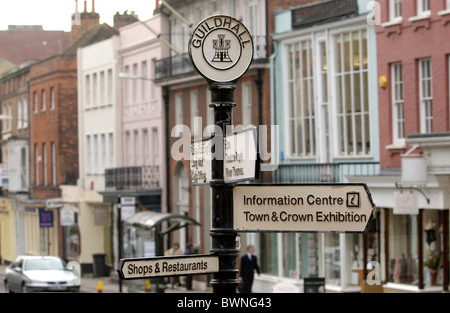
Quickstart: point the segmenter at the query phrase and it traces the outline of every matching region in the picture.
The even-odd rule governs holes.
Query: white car
[[[6,270],[4,276],[5,291],[9,293],[12,292],[21,292],[25,293],[30,292],[79,292],[80,288],[80,279],[73,270],[68,269],[65,263],[61,258],[54,256],[19,256]]]

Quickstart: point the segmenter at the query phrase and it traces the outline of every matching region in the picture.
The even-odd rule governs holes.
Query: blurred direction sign
[[[129,258],[121,259],[118,268],[119,277],[123,280],[141,279],[146,278],[171,276],[190,275],[204,274],[217,272],[219,269],[219,261],[218,256],[210,254],[206,255],[174,256],[166,257],[142,258]]]

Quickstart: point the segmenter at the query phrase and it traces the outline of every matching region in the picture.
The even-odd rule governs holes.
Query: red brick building
[[[12,25],[7,29],[9,30],[0,31],[0,58],[4,57],[16,64],[20,64],[28,60],[41,60],[57,54],[62,53],[71,45],[70,32],[58,31],[47,31],[43,30],[42,26],[34,26]]]
[[[31,66],[30,77],[30,121],[31,129],[30,133],[31,187],[30,197],[42,199],[61,197],[59,185],[75,183],[78,173],[77,113],[77,85],[76,56],[68,54],[55,56]]]
[[[421,1],[401,1],[379,0],[381,12],[381,24],[377,28],[378,74],[381,79],[386,79],[386,86],[378,88],[380,125],[381,168],[400,168],[400,155],[406,152],[410,147],[406,140],[409,134],[449,132],[449,65],[450,43],[449,37],[450,29],[450,4],[444,0],[424,1],[430,4],[425,9],[420,6]],[[401,3],[400,6],[395,7],[395,3]]]
[[[390,292],[399,290],[417,292],[427,291],[432,292],[448,291],[449,283],[449,213],[450,203],[448,199],[450,164],[448,156],[450,152],[449,86],[450,46],[450,1],[442,0],[378,0],[379,22],[376,28],[377,38],[378,86],[381,175],[368,179],[368,185],[383,223],[380,232],[382,243],[381,257],[383,270],[384,292]],[[433,254],[439,257],[440,262],[434,265],[427,262]],[[418,162],[411,166],[407,166],[412,162]]]
[[[99,15],[94,12],[87,12],[85,7],[85,12],[81,13],[80,25],[76,25],[72,39],[76,41],[67,49],[63,53],[57,54],[36,63],[30,67],[28,88],[30,133],[29,138],[29,161],[30,175],[28,212],[37,216],[38,210],[53,211],[53,225],[45,230],[41,229],[40,234],[34,234],[38,241],[40,253],[58,255],[64,258],[65,244],[64,236],[70,234],[65,234],[60,224],[59,210],[61,205],[52,206],[48,203],[48,199],[62,199],[60,185],[75,185],[79,176],[78,161],[78,143],[77,66],[77,48],[95,41],[115,30],[106,24],[98,25]]]

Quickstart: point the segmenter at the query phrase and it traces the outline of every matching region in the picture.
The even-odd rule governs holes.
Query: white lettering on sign
[[[241,185],[235,187],[233,191],[233,201],[235,229],[239,231],[312,231],[335,232],[364,232],[371,217],[374,206],[365,184],[336,184],[334,185]]]

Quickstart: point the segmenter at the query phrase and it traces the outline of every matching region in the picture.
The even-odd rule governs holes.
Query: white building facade
[[[105,189],[105,169],[115,167],[118,162],[120,147],[119,125],[120,115],[118,103],[119,96],[118,79],[118,71],[119,61],[118,52],[119,40],[118,31],[110,28],[106,39],[79,48],[77,52],[78,72],[78,119],[79,165],[79,179],[76,186],[62,186],[62,197],[65,209],[74,212],[73,223],[63,228],[71,242],[68,246],[71,251],[65,251],[67,255],[81,263],[82,271],[92,272],[93,255],[105,255],[105,266],[112,266],[112,243],[111,228],[113,224],[112,215],[112,206],[108,203],[104,203],[101,194]]]

